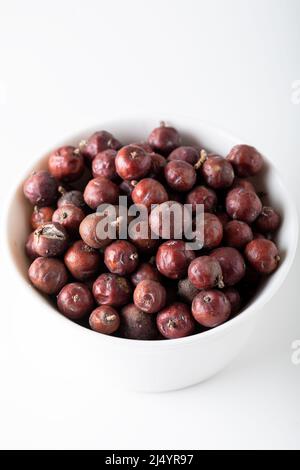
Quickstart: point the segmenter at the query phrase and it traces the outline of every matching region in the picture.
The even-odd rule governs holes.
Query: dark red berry
[[[203,186],[197,186],[187,195],[186,202],[188,204],[192,204],[192,208],[194,213],[196,210],[196,205],[203,204],[205,212],[213,212],[217,204],[217,196],[214,190]]]
[[[242,248],[253,239],[253,234],[251,228],[247,223],[240,221],[236,220],[232,220],[225,225],[224,232],[224,236],[226,245],[236,248]]]
[[[265,239],[257,239],[252,241],[246,246],[245,250],[245,254],[246,258],[252,267],[257,271],[261,273],[268,274],[274,271],[277,267],[280,259],[278,249],[276,245],[272,241]]]
[[[121,143],[110,133],[106,131],[98,131],[93,134],[87,141],[82,141],[79,145],[81,153],[89,160],[92,161],[96,156],[96,155],[105,150],[110,149],[117,150],[121,147]]]
[[[104,255],[104,262],[109,271],[116,274],[123,275],[129,274],[136,270],[139,262],[138,256],[138,252],[133,244],[127,241],[123,240],[117,240],[105,248]]]
[[[83,175],[85,167],[83,157],[78,150],[71,146],[65,146],[59,148],[50,154],[49,158],[48,163],[49,172],[57,179],[61,181],[68,182],[76,181],[78,179]]]
[[[245,264],[244,260],[242,256],[235,248],[227,247],[221,247],[216,249],[212,252],[210,256],[216,259],[220,263],[222,271],[223,279],[225,286],[230,286],[234,285],[240,281],[244,277],[245,273]]]
[[[190,311],[187,305],[179,302],[176,302],[159,312],[156,319],[157,326],[160,332],[165,338],[169,339],[173,339],[180,338],[191,335],[195,329],[195,323]]]
[[[164,202],[168,200],[168,195],[163,185],[154,179],[150,178],[146,178],[139,181],[132,192],[131,196],[134,203],[139,205],[143,205],[149,210],[152,204],[159,204]]]
[[[201,168],[201,174],[206,184],[214,189],[218,189],[227,188],[231,186],[233,182],[234,178],[234,172],[232,166],[228,161],[221,157],[213,155],[212,157],[210,154],[203,164]]]
[[[160,126],[154,129],[151,133],[148,138],[148,142],[153,150],[163,155],[167,155],[171,152],[176,148],[180,146],[181,142],[180,136],[177,130],[172,127],[166,126],[164,122],[161,122]]]
[[[146,280],[151,280],[159,282],[161,281],[161,276],[157,269],[153,264],[149,263],[141,263],[138,268],[131,276],[131,281],[134,286],[137,286],[141,281]]]
[[[55,179],[49,172],[42,170],[33,172],[31,176],[25,181],[23,188],[24,194],[31,204],[39,206],[50,206],[55,203],[58,196],[58,192],[57,183]]]
[[[188,271],[188,277],[191,283],[198,289],[208,289],[216,287],[223,288],[224,286],[221,265],[217,260],[212,257],[208,256],[200,256],[192,261],[189,266]]]
[[[195,185],[196,179],[196,173],[194,167],[187,162],[178,160],[168,162],[164,169],[165,178],[168,184],[172,189],[180,192],[184,192],[188,191]]]
[[[46,258],[40,257],[35,259],[31,265],[28,272],[30,280],[35,287],[42,292],[49,295],[52,294],[57,294],[68,281],[68,276],[67,271],[62,261],[54,258]]]
[[[66,251],[68,244],[68,237],[67,233],[65,229],[61,224],[54,222],[49,222],[39,226],[34,233],[34,247],[39,256],[48,257],[53,257],[58,256],[62,254]]]
[[[105,203],[112,204],[117,204],[119,195],[119,190],[118,186],[108,179],[104,177],[98,177],[89,181],[84,191],[84,199],[87,205],[92,209],[97,209],[100,205]]]
[[[148,174],[150,170],[152,162],[151,155],[145,152],[141,147],[134,145],[127,145],[119,150],[115,160],[116,170],[118,174],[122,179],[127,180],[137,180],[142,178]]]
[[[67,251],[65,254],[64,259],[65,264],[72,275],[76,279],[80,281],[86,280],[94,276],[99,272],[101,265],[101,257],[99,252],[87,245],[81,240],[74,243]]]
[[[240,220],[250,224],[258,217],[261,212],[262,208],[262,204],[258,196],[252,191],[248,191],[242,188],[235,188],[230,191],[227,195],[226,200],[226,210],[228,214],[231,218]]]
[[[50,207],[41,207],[35,206],[31,217],[31,225],[34,230],[40,226],[41,224],[52,221],[52,216],[54,212],[54,210]]]
[[[92,162],[92,172],[94,178],[99,177],[104,177],[110,180],[115,180],[118,176],[116,172],[115,159],[117,153],[116,150],[108,149],[103,151],[96,155]]]
[[[66,191],[61,187],[60,186],[59,190],[62,194],[62,196],[58,199],[57,203],[57,207],[59,208],[65,205],[73,204],[74,205],[84,210],[86,207],[86,205],[84,201],[82,192],[77,190]]]
[[[59,208],[53,213],[52,221],[60,224],[66,229],[69,234],[73,236],[77,236],[79,232],[79,227],[82,221],[85,217],[85,214],[82,209],[74,205],[70,204]]]
[[[118,275],[109,273],[104,273],[99,276],[95,281],[93,285],[93,294],[95,298],[97,303],[101,305],[110,305],[114,307],[118,307],[124,305],[129,302],[131,295],[131,288],[129,283],[127,279]]]
[[[254,147],[247,145],[241,144],[243,145],[237,145],[232,148],[228,156],[227,155],[227,160],[232,164],[237,175],[241,177],[245,177],[252,176],[260,172],[263,165],[263,159],[261,155]]]
[[[229,317],[231,313],[231,305],[229,300],[223,292],[215,290],[202,290],[194,299],[192,305],[192,313],[196,321],[203,326],[208,328],[212,328],[217,326],[225,322]]]
[[[188,267],[191,261],[195,258],[195,254],[193,250],[188,249],[188,244],[181,240],[171,240],[163,243],[158,249],[156,256],[156,263],[157,267],[161,274],[169,278],[174,279],[179,279],[185,277],[187,272]]]
[[[168,161],[177,160],[181,160],[186,162],[192,165],[196,164],[199,159],[199,149],[198,151],[195,147],[187,146],[180,146],[171,152],[167,159]]]
[[[162,309],[165,305],[166,301],[166,291],[163,285],[157,281],[149,280],[143,280],[135,288],[133,296],[134,300],[134,304],[141,310],[147,313],[155,313]]]
[[[91,312],[94,306],[94,300],[92,295],[90,291],[86,285],[81,283],[76,282],[65,285],[60,292],[57,298],[57,305],[60,312],[67,317],[73,320],[78,320]]]
[[[118,313],[113,307],[106,305],[102,305],[93,310],[89,318],[89,322],[91,329],[97,332],[110,335],[111,334],[118,330],[120,323],[120,318]]]
[[[129,304],[122,308],[120,315],[121,322],[120,327],[120,332],[121,336],[128,339],[143,340],[153,340],[158,339],[158,332],[156,328],[154,316],[148,314],[139,309],[133,304]]]
[[[264,206],[260,214],[256,220],[255,223],[255,228],[260,232],[265,233],[272,232],[276,231],[279,227],[281,222],[281,218],[280,216],[272,207],[268,206]]]

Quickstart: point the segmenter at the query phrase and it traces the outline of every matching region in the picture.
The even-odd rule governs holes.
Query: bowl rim
[[[169,340],[139,340],[123,338],[101,334],[81,326],[65,317],[50,305],[47,306],[60,321],[65,322],[72,328],[81,329],[82,334],[92,335],[103,343],[109,343],[115,346],[131,348],[149,348],[154,353],[160,348],[164,348],[184,346],[200,341],[205,341],[225,334],[231,329],[237,327],[259,312],[263,307],[277,292],[286,278],[294,260],[298,243],[299,226],[298,215],[295,203],[276,166],[270,159],[263,154],[264,159],[275,174],[286,195],[286,202],[292,215],[293,225],[293,242],[287,251],[283,264],[279,265],[280,274],[274,282],[271,288],[267,286],[264,293],[260,293],[254,304],[248,306],[238,315],[230,319],[226,322],[214,328],[186,337]],[[17,262],[11,249],[9,238],[8,223],[10,208],[13,203],[17,190],[21,187],[26,178],[33,170],[34,165],[30,163],[22,171],[18,171],[16,178],[16,183],[10,190],[6,198],[2,218],[3,222],[1,231],[2,245],[7,249],[3,249],[5,262],[12,268],[17,277],[19,284],[27,294],[34,293],[31,298],[38,304],[41,299],[41,294],[33,288],[29,289],[23,276],[17,267]],[[79,138],[79,135],[92,133],[101,128],[108,128],[118,122],[126,120],[129,125],[131,121],[152,121],[156,123],[160,121],[157,116],[150,113],[141,115],[126,113],[114,118],[110,118],[102,123],[74,132],[63,139],[55,146],[41,148],[38,152],[40,156],[35,162],[40,164],[51,150]],[[217,125],[204,120],[172,113],[174,119],[162,119],[171,124],[175,121],[186,123],[191,122],[198,124],[201,129],[212,131],[237,144],[246,142],[246,139],[241,139],[231,132]]]

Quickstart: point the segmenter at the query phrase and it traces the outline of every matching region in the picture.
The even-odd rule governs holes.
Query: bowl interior
[[[111,122],[105,122],[94,128],[76,134],[53,146],[45,152],[41,152],[21,177],[17,187],[13,189],[7,211],[6,230],[6,239],[8,244],[10,258],[17,269],[24,283],[30,285],[27,276],[27,271],[30,264],[24,252],[24,245],[30,231],[29,218],[32,208],[23,195],[22,185],[24,181],[31,171],[47,168],[47,157],[51,150],[61,145],[69,144],[77,145],[80,140],[87,137],[93,132],[100,129],[106,129],[111,132],[124,143],[135,141],[144,141],[150,132],[157,124],[158,120],[154,118],[148,118],[142,119],[132,118],[130,119],[118,119]],[[267,279],[255,296],[240,315],[213,330],[200,334],[203,335],[212,334],[216,331],[228,326],[228,324],[240,321],[241,317],[260,307],[273,295],[285,278],[294,257],[298,238],[298,223],[296,210],[288,192],[277,172],[269,159],[265,157],[265,164],[263,172],[254,181],[258,189],[267,193],[265,201],[274,206],[282,214],[282,224],[276,236],[281,255],[281,263],[276,272]],[[165,121],[178,128],[183,138],[183,143],[196,144],[210,151],[226,156],[233,145],[243,142],[241,140],[220,129],[197,120],[182,118]],[[48,300],[33,289],[32,294],[37,295],[42,303],[56,313],[55,308],[49,304]],[[190,337],[175,341],[189,340],[194,337]]]

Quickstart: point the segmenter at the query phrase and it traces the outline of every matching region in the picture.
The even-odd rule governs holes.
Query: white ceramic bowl
[[[5,241],[8,255],[7,260],[15,271],[16,284],[22,291],[27,317],[26,321],[31,322],[41,348],[37,354],[44,356],[45,367],[72,369],[75,375],[88,377],[94,375],[100,383],[112,383],[136,390],[155,391],[163,391],[182,388],[203,381],[221,370],[238,354],[250,335],[263,307],[276,292],[284,280],[291,266],[295,254],[298,237],[298,222],[296,210],[288,191],[270,161],[266,159],[265,169],[258,182],[258,186],[268,192],[272,203],[283,214],[283,221],[277,237],[282,258],[279,268],[267,281],[258,294],[241,314],[221,326],[203,333],[181,339],[151,342],[122,339],[99,334],[79,326],[59,314],[52,305],[31,286],[26,275],[29,263],[24,254],[24,243],[29,232],[28,220],[31,209],[23,197],[22,184],[32,169],[46,168],[47,151],[41,152],[24,173],[11,195],[6,214]],[[184,118],[165,120],[178,128],[185,141],[199,143],[205,148],[225,156],[232,146],[242,141],[221,130],[200,121]],[[96,130],[107,129],[117,136],[122,142],[145,140],[150,131],[157,125],[158,119],[138,117],[129,119],[118,119],[111,122],[100,122],[97,128],[71,136],[52,148],[68,143],[75,144]]]

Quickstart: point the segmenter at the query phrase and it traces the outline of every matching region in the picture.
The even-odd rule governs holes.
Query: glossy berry
[[[53,257],[58,256],[62,254],[66,251],[68,244],[68,237],[67,232],[64,227],[60,224],[55,222],[49,222],[39,226],[34,233],[34,247],[39,256],[48,257]]]
[[[75,181],[83,175],[85,167],[83,157],[75,147],[69,146],[65,146],[59,148],[50,154],[48,161],[48,165],[49,171],[56,179],[65,182],[70,182]]]
[[[262,204],[258,196],[252,191],[248,191],[242,188],[235,188],[230,191],[227,195],[226,200],[226,210],[229,216],[233,219],[237,219],[245,222],[251,224],[258,217],[262,210]]]
[[[241,298],[239,293],[238,290],[232,287],[227,287],[229,288],[225,288],[222,292],[225,294],[229,301],[231,305],[231,314],[233,315],[237,313],[240,309],[241,303]]]
[[[255,228],[260,232],[265,233],[272,232],[276,231],[279,227],[281,222],[281,218],[280,216],[272,207],[268,206],[264,206],[260,214],[256,220],[255,223]]]
[[[109,237],[109,233],[107,231],[107,236],[103,236],[101,228],[101,222],[105,218],[105,214],[101,213],[94,213],[86,216],[82,221],[79,228],[79,232],[82,239],[86,244],[92,248],[97,249],[103,248],[108,245],[112,241]]]
[[[35,206],[31,217],[31,225],[34,230],[40,225],[44,223],[49,222],[52,220],[52,216],[54,212],[54,210],[50,207],[41,207]]]
[[[224,237],[226,245],[236,248],[242,248],[253,239],[253,233],[251,227],[247,223],[240,221],[236,220],[232,220],[225,225],[224,232]]]
[[[158,282],[162,281],[161,280],[161,276],[156,267],[152,264],[148,262],[149,263],[141,263],[138,268],[131,276],[131,281],[134,286],[137,286],[141,281],[146,280],[150,280]]]
[[[83,281],[88,279],[96,275],[99,271],[101,267],[101,257],[99,252],[85,244],[82,240],[79,240],[74,243],[67,251],[65,254],[64,259],[65,264],[72,275],[76,280]]]
[[[201,242],[203,236],[203,248],[210,249],[215,248],[220,245],[223,237],[223,228],[222,224],[217,216],[213,214],[209,213],[203,213],[203,223],[200,222],[199,227],[195,226],[195,240]]]
[[[231,186],[233,182],[234,178],[234,172],[231,164],[226,160],[222,157],[213,155],[208,157],[201,167],[201,174],[206,184],[214,189],[218,189],[227,188]]]
[[[67,317],[73,320],[78,320],[82,318],[91,312],[94,306],[94,300],[92,295],[90,291],[85,284],[80,283],[76,282],[65,285],[60,292],[57,297],[57,305],[60,312]]]
[[[39,256],[36,251],[34,242],[35,242],[34,232],[33,232],[31,233],[30,233],[26,241],[25,246],[25,252],[28,257],[32,260],[36,259]]]
[[[183,279],[179,280],[178,285],[178,295],[183,301],[188,303],[191,304],[195,296],[199,293],[199,289],[196,288],[191,282],[188,278]]]
[[[169,278],[174,279],[179,279],[185,277],[187,272],[188,267],[190,263],[195,257],[195,253],[191,250],[187,248],[187,244],[181,240],[171,240],[163,243],[158,249],[156,256],[156,262],[157,268],[161,274]]]
[[[117,150],[121,147],[121,143],[110,133],[106,131],[98,131],[93,134],[87,141],[83,141],[79,144],[80,150],[83,156],[85,156],[88,160],[92,161],[96,156],[96,155],[105,150],[110,149]]]
[[[102,305],[93,310],[89,318],[89,324],[92,330],[100,333],[109,335],[113,333],[118,330],[120,323],[120,318],[118,313],[113,307],[106,305]]]
[[[166,301],[166,291],[163,285],[157,281],[149,280],[142,280],[136,287],[133,294],[134,304],[141,310],[147,313],[155,313],[162,309],[165,305]]]
[[[60,198],[58,199],[57,203],[57,207],[59,208],[65,205],[73,204],[74,205],[84,210],[86,207],[86,205],[83,198],[83,194],[81,191],[75,190],[66,191],[61,187],[60,186],[59,190],[62,194]]]
[[[213,212],[217,204],[217,196],[214,190],[205,186],[197,186],[187,195],[186,202],[188,204],[192,204],[192,208],[194,213],[196,210],[196,205],[203,204],[204,212]]]
[[[247,260],[254,269],[260,273],[269,274],[274,271],[277,267],[280,259],[278,249],[276,245],[272,241],[265,239],[257,239],[252,241],[246,246],[245,251],[245,255]]]
[[[168,162],[164,169],[164,173],[167,183],[172,189],[180,192],[184,192],[188,191],[195,185],[196,179],[196,173],[194,167],[187,162],[178,160]]]
[[[68,276],[67,271],[62,261],[54,258],[46,258],[40,257],[35,259],[31,265],[28,272],[30,280],[35,287],[40,291],[48,295],[53,294],[57,294],[68,281]]]
[[[180,146],[181,142],[180,136],[177,130],[172,127],[166,126],[164,122],[161,122],[160,126],[154,129],[151,133],[148,138],[148,142],[153,150],[163,155],[167,155],[171,152],[176,148]]]
[[[101,152],[96,155],[92,162],[92,172],[94,178],[101,176],[106,178],[110,180],[115,180],[117,177],[115,162],[115,158],[117,154],[117,151],[112,149],[108,149]]]
[[[155,204],[159,204],[164,202],[168,200],[168,195],[163,185],[154,179],[150,178],[146,178],[139,181],[134,188],[131,195],[132,199],[134,203],[140,205],[144,205],[148,210],[151,209],[151,205]]]
[[[138,256],[138,252],[133,244],[125,240],[117,240],[105,248],[104,255],[104,262],[109,271],[116,274],[123,275],[129,274],[136,270],[139,262]]]
[[[229,317],[231,313],[231,305],[227,297],[223,292],[215,290],[202,290],[194,299],[192,305],[192,313],[196,321],[203,326],[208,328],[212,328],[217,326],[225,322]]]
[[[104,273],[99,276],[95,281],[93,285],[93,294],[97,303],[101,305],[109,305],[114,307],[118,307],[124,305],[129,302],[131,295],[131,287],[127,279],[118,275],[109,273]]]
[[[84,193],[84,199],[87,205],[92,209],[97,209],[100,205],[105,203],[112,204],[117,204],[119,195],[119,190],[118,186],[108,179],[104,177],[98,177],[89,181],[85,188]]]
[[[85,214],[82,209],[72,204],[68,204],[55,210],[52,217],[52,221],[60,224],[66,229],[69,234],[73,236],[77,236],[79,232],[79,227],[82,221],[85,217]]]
[[[192,261],[189,266],[188,271],[188,278],[191,283],[198,289],[208,289],[216,287],[223,288],[224,286],[221,265],[217,260],[212,257],[208,256],[200,256]]]
[[[195,147],[187,146],[180,146],[173,150],[168,157],[167,161],[177,160],[181,160],[186,162],[192,165],[196,164],[199,159],[199,149],[198,151]]]
[[[158,329],[163,336],[168,339],[172,339],[181,338],[193,334],[195,327],[195,323],[193,318],[187,305],[183,303],[177,302],[167,307],[158,313],[156,320],[157,325]]]
[[[231,149],[230,153],[227,157],[227,160],[232,164],[237,175],[241,177],[246,177],[255,175],[261,171],[263,164],[263,159],[261,155],[254,147],[248,145],[242,144],[244,145],[237,145]]]
[[[118,174],[122,179],[127,180],[137,180],[142,178],[148,174],[150,170],[152,162],[150,154],[146,153],[141,147],[134,145],[127,145],[119,150],[115,160],[116,170]]]
[[[155,340],[158,336],[158,332],[156,327],[155,322],[154,316],[148,314],[139,309],[133,304],[129,304],[122,308],[120,315],[121,322],[120,327],[120,333],[123,337],[128,339],[143,340]]]
[[[222,271],[223,279],[225,286],[232,286],[236,284],[244,277],[246,268],[244,260],[242,256],[239,251],[234,248],[228,247],[221,247],[216,249],[212,252],[210,256],[217,260],[220,263]]]
[[[33,174],[25,181],[23,188],[24,193],[25,197],[29,200],[31,204],[42,207],[45,206],[50,206],[54,204],[58,196],[58,190],[57,183],[55,179],[49,172],[42,170],[31,173]]]

